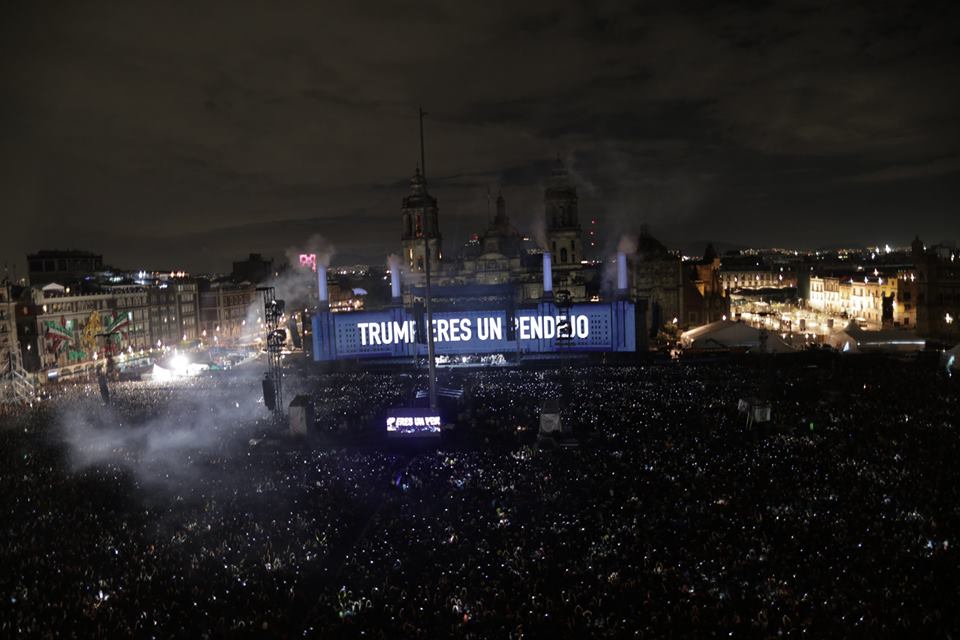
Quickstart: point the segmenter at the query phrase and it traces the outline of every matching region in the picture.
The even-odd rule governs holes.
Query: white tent
[[[925,340],[916,336],[913,332],[905,330],[894,330],[866,331],[859,327],[855,322],[851,321],[847,326],[832,333],[828,336],[827,343],[832,347],[842,352],[852,353],[863,352],[913,352],[922,350],[925,345]]]
[[[762,352],[775,353],[790,352],[794,349],[783,341],[779,335],[753,327],[744,323],[730,320],[721,320],[689,330],[681,334],[681,343],[685,348],[706,350],[715,349],[742,349],[754,353]]]
[[[748,353],[785,353],[796,352],[795,348],[787,343],[777,334],[770,332],[767,336],[765,344],[759,344],[755,347],[750,348]]]
[[[55,294],[61,295],[65,293],[65,287],[57,283],[50,283],[43,286],[42,290],[45,295],[50,293]]]

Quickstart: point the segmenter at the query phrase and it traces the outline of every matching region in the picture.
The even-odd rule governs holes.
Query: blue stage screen
[[[438,311],[433,314],[433,331],[436,353],[442,355],[505,353],[531,354],[562,352],[631,352],[636,348],[634,304],[627,302],[580,304],[559,308],[549,302],[518,309],[512,316],[506,310],[472,310]],[[416,315],[402,307],[379,311],[317,314],[314,318],[314,351],[316,360],[411,357],[426,354],[426,344],[417,337],[422,335]]]

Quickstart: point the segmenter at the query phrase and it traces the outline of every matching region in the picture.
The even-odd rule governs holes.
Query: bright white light
[[[152,375],[154,381],[162,382],[170,380],[173,376],[173,373],[157,364],[154,364],[153,371],[152,369],[153,377]]]
[[[953,316],[949,313],[947,313],[944,318],[946,323],[948,324],[952,324],[954,320]]]
[[[189,360],[185,355],[181,354],[177,354],[171,358],[170,363],[173,370],[178,373],[185,373],[189,365]]]

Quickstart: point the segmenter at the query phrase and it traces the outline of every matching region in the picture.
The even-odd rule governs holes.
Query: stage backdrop
[[[446,355],[500,353],[611,352],[631,352],[636,351],[635,306],[629,301],[575,304],[561,309],[550,303],[517,309],[512,316],[507,310],[476,310],[437,311],[433,313],[433,328],[436,353]],[[323,312],[313,316],[314,357],[318,361],[364,358],[399,358],[426,354],[425,321],[421,313],[401,308],[387,310],[337,313]]]

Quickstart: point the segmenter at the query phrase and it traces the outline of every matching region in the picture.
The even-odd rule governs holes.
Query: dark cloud
[[[88,247],[125,266],[177,263],[191,269],[221,269],[250,250],[281,255],[302,233],[322,233],[338,246],[338,260],[381,257],[396,248],[400,199],[418,159],[415,107],[422,102],[428,109],[428,165],[449,250],[485,222],[488,190],[503,188],[511,214],[521,224],[536,218],[543,181],[558,154],[573,167],[581,186],[583,217],[597,217],[611,235],[647,222],[675,243],[691,237],[750,243],[811,246],[848,242],[904,242],[917,232],[933,241],[958,237],[960,86],[955,80],[960,43],[951,27],[951,5],[813,1],[784,3],[438,2],[315,3],[12,3],[0,27],[0,123],[0,205],[5,213],[0,255],[6,261],[41,247]]]

